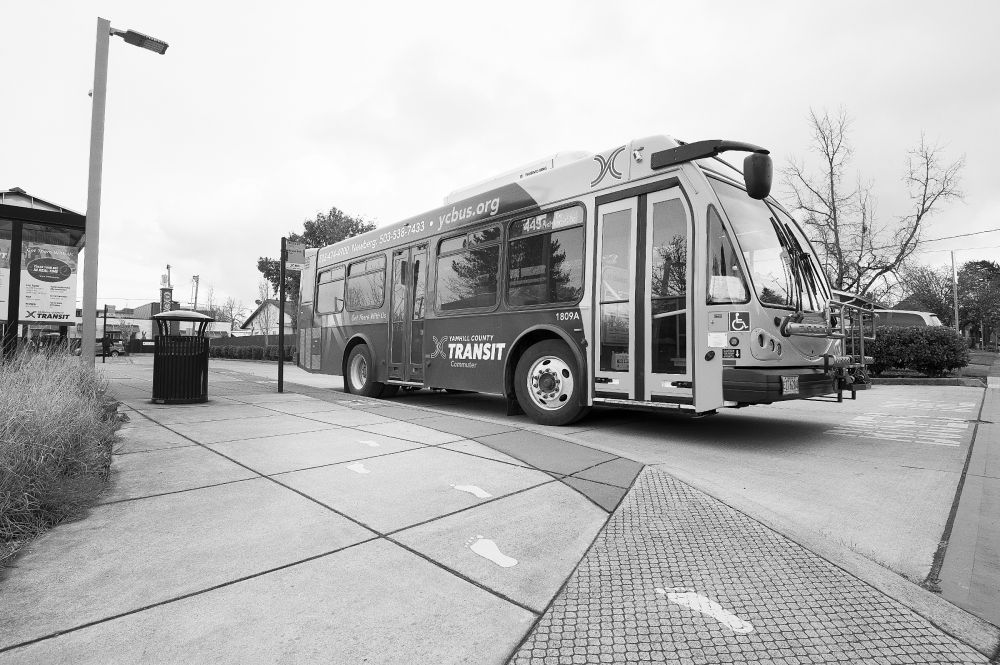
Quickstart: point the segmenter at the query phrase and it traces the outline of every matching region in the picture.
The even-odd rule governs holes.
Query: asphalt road
[[[744,511],[810,529],[920,583],[927,577],[948,518],[982,399],[983,389],[962,387],[880,386],[844,402],[802,401],[725,411],[709,418],[695,419],[668,414],[599,409],[571,428],[540,428],[662,469]],[[473,417],[504,418],[504,401],[491,396],[438,394],[421,391],[400,396],[395,400]]]
[[[920,584],[927,578],[947,522],[983,398],[984,389],[958,386],[876,386],[845,402],[805,400],[721,411],[718,415],[697,419],[672,414],[597,408],[585,419],[569,427],[537,426],[525,416],[505,416],[505,401],[497,396],[420,391],[400,393],[392,402],[423,407],[470,418],[498,420],[577,441],[661,469],[747,513],[775,523],[808,530],[856,552]],[[294,367],[285,367],[285,381],[340,390],[340,377],[309,374]],[[212,360],[213,366],[275,377],[275,364]]]

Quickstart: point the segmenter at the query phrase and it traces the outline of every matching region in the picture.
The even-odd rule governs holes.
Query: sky
[[[665,134],[689,141],[724,137],[769,147],[779,169],[792,156],[812,165],[808,112],[847,110],[854,156],[851,168],[874,183],[879,217],[884,223],[909,211],[904,183],[907,151],[918,144],[922,131],[948,161],[964,157],[961,201],[949,204],[926,223],[926,239],[1000,228],[1000,130],[1000,39],[1000,3],[991,0],[951,2],[656,2],[608,1],[402,2],[109,1],[57,0],[30,3],[3,0],[0,48],[5,90],[0,99],[0,189],[18,188],[82,214],[86,207],[96,17],[168,41],[163,57],[111,38],[101,219],[98,303],[132,307],[157,300],[160,277],[170,264],[175,300],[189,303],[192,275],[200,275],[199,305],[210,288],[217,303],[233,296],[251,308],[258,297],[257,257],[277,255],[282,234],[301,232],[303,221],[334,206],[383,226],[434,208],[453,190],[563,150],[601,151],[643,136]],[[944,266],[955,248],[957,261],[1000,260],[1000,231],[922,245],[919,262]],[[787,201],[778,177],[773,193]]]

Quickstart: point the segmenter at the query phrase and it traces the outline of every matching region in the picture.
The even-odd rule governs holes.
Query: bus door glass
[[[689,294],[692,281],[691,246],[691,217],[679,189],[675,187],[668,190],[649,194],[646,198],[645,232],[647,265],[644,288],[645,314],[645,329],[649,334],[644,370],[646,375],[644,399],[651,400],[656,396],[671,396],[691,398],[691,318],[689,310]]]
[[[408,381],[422,381],[423,375],[422,348],[424,321],[426,245],[393,251],[389,341],[389,379]]]
[[[411,249],[412,282],[413,287],[410,299],[411,303],[410,354],[409,360],[410,364],[407,380],[414,381],[423,381],[424,356],[423,345],[426,285],[427,245],[422,245]]]
[[[595,364],[595,392],[621,398],[635,398],[634,350],[635,344],[635,332],[632,325],[634,305],[636,228],[636,198],[600,206],[598,213],[597,251],[598,255],[597,285],[598,311],[596,321],[597,358]]]
[[[691,246],[691,215],[679,188],[672,188],[603,205],[598,208],[598,265],[597,276],[598,313],[596,319],[595,393],[599,396],[648,401],[656,399],[689,403],[692,395],[691,348],[691,318],[688,311],[692,277]]]

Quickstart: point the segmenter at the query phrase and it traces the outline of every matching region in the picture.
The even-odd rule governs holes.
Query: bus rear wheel
[[[539,424],[548,425],[564,425],[572,423],[585,415],[589,409],[580,403],[580,396],[584,388],[580,372],[569,348],[564,342],[556,340],[545,340],[530,347],[520,358],[515,371],[514,384],[517,401],[526,414]]]
[[[359,344],[352,349],[347,360],[345,376],[345,386],[348,393],[370,397],[381,397],[385,388],[385,384],[375,381],[375,368],[369,348],[364,344]]]

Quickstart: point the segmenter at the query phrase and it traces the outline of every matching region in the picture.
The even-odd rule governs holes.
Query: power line
[[[928,239],[920,239],[913,244],[916,245],[944,240],[960,238],[996,232],[1000,231],[1000,227],[979,231],[936,238]],[[866,251],[875,251],[885,249],[892,249],[899,248],[901,245],[896,244],[877,247],[871,247]],[[952,250],[921,250],[926,252],[947,251]],[[959,249],[977,249],[975,248],[953,248],[957,251]],[[991,247],[983,247],[984,250]]]
[[[996,232],[1000,231],[1000,227],[962,234],[929,239],[922,239],[915,242],[914,245],[916,245],[944,240],[960,238]],[[880,247],[872,247],[868,249],[871,251],[886,249],[893,249],[902,246],[897,244],[895,245],[888,245]]]
[[[976,235],[1000,231],[1000,227],[996,228],[956,235],[924,240],[919,240],[918,243],[929,242],[933,242],[941,240],[951,239]]]
[[[935,253],[955,251],[974,250],[1000,248],[1000,245],[995,245],[991,246],[985,246],[963,247],[946,249],[932,250],[922,250],[922,253]]]

